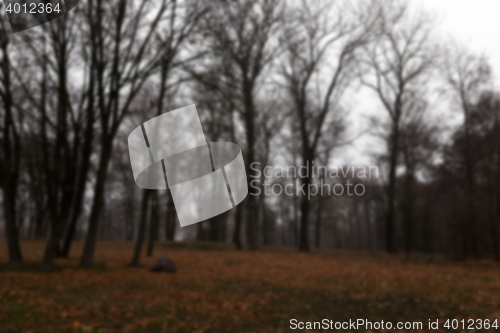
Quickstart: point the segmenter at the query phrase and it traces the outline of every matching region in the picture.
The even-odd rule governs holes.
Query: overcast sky
[[[493,69],[493,73],[496,87],[498,87],[500,68],[500,0],[412,0],[411,2],[416,8],[420,7],[436,18],[437,24],[437,38],[441,38],[445,41],[452,38],[458,42],[466,45],[472,52],[486,56]],[[368,126],[366,119],[368,115],[378,115],[385,116],[377,98],[365,89],[356,91],[354,96],[346,96],[344,102],[351,111],[350,119],[354,134],[367,132]],[[365,134],[352,145],[338,152],[331,163],[338,164],[374,164],[373,155],[385,151],[384,144],[369,134]],[[435,112],[446,118],[446,124],[452,126],[460,122],[459,114],[450,111],[449,101],[444,101],[438,106],[434,106]]]
[[[473,51],[486,55],[494,69],[494,72],[497,79],[500,68],[500,1],[496,0],[413,0],[429,11],[438,15],[438,21],[441,25],[441,29],[444,35],[449,34],[468,45]]]

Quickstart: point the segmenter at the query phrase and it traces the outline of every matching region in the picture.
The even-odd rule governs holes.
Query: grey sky
[[[413,0],[418,4],[429,11],[437,14],[440,25],[444,35],[448,34],[467,45],[475,52],[486,55],[494,69],[496,75],[500,66],[500,45],[498,42],[498,38],[500,30],[500,22],[499,18],[500,8],[500,1],[492,0],[476,0],[472,1],[464,0]]]
[[[418,9],[423,9],[436,19],[437,26],[436,37],[444,41],[453,40],[468,47],[473,53],[486,56],[492,67],[495,87],[498,87],[498,74],[500,70],[500,45],[499,41],[500,25],[499,15],[500,11],[500,1],[494,0],[411,0],[411,4]],[[344,98],[344,103],[351,111],[350,117],[354,135],[369,130],[366,118],[369,115],[385,116],[377,98],[365,88],[357,87],[357,90]],[[369,134],[365,134],[351,146],[338,152],[332,162],[336,164],[352,163],[357,164],[373,164],[373,154],[385,151],[383,143]],[[446,117],[446,125],[453,127],[459,120],[460,114],[450,112],[450,102],[442,99],[433,102],[433,110],[437,115]]]

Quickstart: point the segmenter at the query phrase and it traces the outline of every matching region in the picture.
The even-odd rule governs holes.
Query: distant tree
[[[460,228],[458,234],[460,238],[452,243],[457,245],[458,254],[462,258],[471,254],[477,257],[486,251],[493,254],[495,260],[500,260],[500,255],[498,245],[500,195],[497,187],[500,177],[499,168],[500,149],[498,133],[500,113],[500,98],[493,92],[484,92],[475,102],[468,104],[468,125],[460,127],[454,131],[451,141],[445,149],[442,170],[443,175],[452,180],[455,185],[447,189],[455,193],[453,204],[463,215],[457,217]],[[469,184],[467,157],[473,170],[473,184]],[[472,149],[465,155],[467,145]],[[474,221],[465,220],[470,218],[473,212]],[[473,193],[468,192],[472,189]]]
[[[488,225],[487,232],[490,236],[493,256],[496,261],[500,261],[500,158],[500,97],[499,93],[485,92],[474,106],[475,114],[473,118],[473,123],[474,131],[478,141],[475,145],[475,150],[481,151],[481,157],[478,162],[478,178],[482,180],[481,184],[487,195],[487,217]]]
[[[273,142],[286,126],[286,121],[289,117],[289,113],[286,106],[282,102],[281,98],[277,99],[273,96],[279,95],[278,89],[269,91],[269,96],[264,97],[257,105],[261,111],[258,118],[256,120],[259,125],[257,128],[256,154],[259,161],[261,161],[260,169],[264,168],[273,161]],[[260,178],[261,192],[259,199],[258,220],[261,226],[262,242],[263,246],[268,246],[272,244],[271,235],[273,229],[272,221],[269,220],[273,213],[266,203],[266,195],[263,186],[266,181],[263,171],[261,169],[261,180]]]
[[[415,203],[417,194],[415,188],[419,181],[419,177],[424,179],[425,173],[435,160],[440,150],[440,145],[437,136],[440,132],[439,121],[430,115],[427,105],[427,102],[420,97],[414,96],[412,103],[407,103],[406,107],[406,111],[402,117],[400,131],[401,135],[400,140],[401,161],[404,166],[405,171],[403,183],[403,211],[404,247],[407,258],[414,249],[415,227]]]
[[[389,125],[387,141],[389,172],[387,188],[386,227],[386,247],[389,252],[396,252],[395,240],[396,184],[397,180],[396,175],[401,148],[401,132],[402,121],[414,102],[413,97],[424,84],[423,83],[428,77],[436,54],[433,48],[431,34],[434,28],[433,22],[422,12],[412,15],[406,2],[391,1],[382,3],[377,12],[378,16],[377,37],[374,43],[363,45],[364,55],[360,60],[361,79],[364,85],[372,89],[376,94],[389,117]]]
[[[282,63],[281,72],[286,90],[295,114],[300,141],[299,145],[301,164],[309,169],[317,155],[317,151],[323,134],[329,122],[340,121],[335,115],[339,110],[339,100],[343,93],[354,78],[352,74],[355,63],[355,56],[360,47],[368,42],[370,37],[372,28],[370,24],[374,22],[370,10],[357,11],[351,8],[348,2],[329,2],[313,5],[309,2],[302,0],[300,8],[293,8],[289,18],[290,22],[281,39],[285,52]],[[300,211],[300,239],[299,250],[304,251],[309,251],[309,221],[310,201],[307,195],[301,198]],[[301,186],[307,190],[312,181],[309,175],[301,178]]]
[[[479,258],[478,232],[478,228],[476,200],[476,160],[474,156],[474,147],[471,141],[473,127],[472,122],[473,106],[478,100],[482,92],[489,87],[491,80],[491,70],[484,57],[474,55],[465,48],[456,44],[451,46],[448,50],[442,66],[442,72],[447,83],[455,104],[463,115],[463,122],[462,126],[463,136],[461,151],[461,157],[465,172],[465,183],[466,187],[462,189],[465,193],[467,210],[461,224],[462,248],[462,255],[466,256],[471,252],[475,258]]]
[[[219,94],[232,108],[243,125],[245,136],[245,145],[240,145],[244,148],[248,178],[250,174],[249,164],[256,162],[256,121],[259,111],[256,106],[256,100],[258,92],[263,87],[264,79],[271,64],[275,60],[278,49],[275,42],[276,32],[282,19],[282,2],[278,0],[244,0],[228,2],[212,2],[208,13],[203,20],[204,35],[207,40],[202,45],[208,52],[205,66],[203,70],[198,67],[187,69],[195,79],[209,87],[213,92]],[[257,216],[258,206],[256,196],[249,195],[245,201],[247,216],[247,235],[250,249],[254,250],[258,248]],[[239,205],[237,208],[234,240],[238,248],[242,247],[241,238],[242,209],[244,205]]]
[[[0,184],[3,195],[2,201],[5,220],[5,233],[7,240],[8,255],[10,264],[19,264],[23,262],[23,259],[19,242],[19,235],[17,213],[17,202],[21,163],[21,138],[23,127],[23,117],[22,113],[16,113],[16,108],[13,95],[13,81],[12,68],[13,64],[11,42],[12,44],[12,38],[6,18],[3,14],[0,17],[0,51],[1,55],[0,62],[0,99],[2,110],[0,114],[1,123],[0,128]]]

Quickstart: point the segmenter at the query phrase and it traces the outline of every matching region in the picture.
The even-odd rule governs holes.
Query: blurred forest
[[[84,241],[79,265],[91,268],[97,241],[108,240],[136,241],[130,264],[138,266],[142,253],[152,256],[156,242],[189,240],[231,243],[238,249],[256,250],[263,246],[294,246],[301,251],[322,248],[413,253],[446,254],[458,259],[500,258],[500,94],[495,91],[492,70],[486,58],[454,40],[442,38],[436,18],[407,1],[392,0],[326,1],[241,0],[231,1],[157,0],[81,0],[78,7],[63,17],[42,26],[12,35],[5,12],[1,15],[0,46],[0,176],[2,210],[0,240],[5,240],[10,264],[23,262],[21,240],[46,240],[42,267],[51,271],[57,258],[67,257],[74,241]],[[194,103],[197,107],[205,134],[211,142],[224,141],[237,143],[243,150],[249,182],[263,189],[257,196],[253,187],[245,201],[232,211],[190,227],[180,229],[170,191],[141,190],[134,182],[127,145],[128,134],[143,122],[168,111]],[[383,148],[370,154],[380,173],[371,178],[315,176],[266,178],[251,165],[296,167],[329,166],[361,136],[369,137]],[[363,184],[364,195],[284,195],[266,195],[264,183],[309,188],[315,184]],[[360,102],[373,112],[367,130],[357,134],[353,126],[349,105]],[[461,122],[433,112],[432,103],[436,95]],[[369,90],[371,100],[352,101],[353,90]]]

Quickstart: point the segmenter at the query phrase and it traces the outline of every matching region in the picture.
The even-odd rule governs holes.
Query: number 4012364
[[[59,14],[62,10],[59,3],[54,6],[50,3],[33,3],[29,4],[9,3],[5,10],[9,13],[13,13],[20,14],[18,13],[37,14],[47,13],[49,14],[54,12]]]
[[[471,319],[467,320],[463,319],[459,321],[457,318],[452,320],[448,319],[444,325],[445,328],[455,330],[459,329],[463,330],[480,329],[478,330],[485,329],[492,329],[496,330],[499,328],[497,320],[491,321],[488,319],[484,320],[478,319],[477,320]]]

